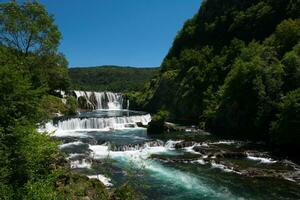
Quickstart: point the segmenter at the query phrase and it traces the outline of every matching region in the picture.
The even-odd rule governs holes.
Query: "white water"
[[[107,131],[124,129],[131,128],[138,128],[137,123],[140,123],[145,126],[151,121],[151,117],[150,113],[145,115],[127,116],[118,117],[98,118],[82,118],[84,119],[77,118],[73,118],[66,120],[57,122],[59,124],[55,124],[51,121],[42,126],[38,127],[38,131],[42,133],[45,132],[52,134],[56,136],[79,136],[80,134],[79,132],[75,133],[70,133],[77,131]]]
[[[91,168],[92,163],[86,160],[87,159],[81,159],[83,160],[78,160],[70,161],[70,165],[71,169],[86,168]]]
[[[272,159],[272,158],[263,157],[251,155],[252,154],[247,153],[247,158],[251,160],[257,161],[261,163],[268,164],[276,163],[277,161]]]
[[[74,141],[76,142],[72,142],[64,144],[59,145],[60,150],[61,149],[71,146],[75,146],[85,144],[80,141]]]
[[[89,105],[93,108],[95,109],[95,105],[90,101],[91,93],[92,92],[78,91],[74,91],[76,95],[77,101],[79,97],[84,97]]]
[[[173,141],[171,140],[160,146],[151,147],[146,144],[143,149],[130,150],[122,151],[109,151],[109,145],[89,145],[90,150],[92,150],[91,157],[95,159],[111,158],[118,161],[124,165],[128,165],[137,169],[142,169],[148,171],[150,171],[153,177],[161,181],[166,182],[173,187],[178,187],[184,189],[190,190],[202,196],[207,196],[216,197],[219,199],[226,199],[230,198],[237,199],[224,187],[221,191],[217,191],[209,186],[208,184],[199,177],[197,177],[192,174],[184,172],[180,170],[168,167],[165,166],[156,161],[148,159],[152,154],[176,154],[173,147],[173,146],[180,141]],[[213,167],[219,167],[218,165]]]
[[[121,93],[105,92],[100,92],[80,91],[74,91],[75,94],[77,99],[80,97],[82,97],[86,99],[87,103],[93,107],[95,109],[102,109],[117,110],[122,109],[123,102],[123,98]]]
[[[104,176],[105,175],[98,174],[96,175],[91,175],[87,176],[88,178],[93,179],[97,179],[102,182],[105,186],[110,187],[114,185],[111,183],[111,179]]]
[[[173,152],[167,152],[170,150],[168,146],[160,145],[154,146],[150,146],[150,143],[145,143],[145,145],[141,148],[135,148],[124,151],[110,151],[109,145],[106,144],[102,145],[90,145],[89,148],[92,152],[90,156],[94,159],[101,159],[109,157],[113,158],[136,157],[136,158],[140,157],[144,159],[148,158],[151,155],[157,153],[175,153]]]
[[[136,123],[142,123],[143,125],[147,125],[151,120],[151,116],[152,115],[149,114],[145,115],[127,116],[119,117],[97,118],[84,118],[82,119],[78,118],[74,118],[63,121],[59,121],[57,126],[58,130],[87,130],[85,129],[91,130],[95,129],[95,130],[116,129],[121,129],[131,127],[136,127]],[[52,128],[51,126],[48,127]]]

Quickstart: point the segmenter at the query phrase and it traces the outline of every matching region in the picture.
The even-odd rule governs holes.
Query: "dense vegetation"
[[[54,23],[53,17],[49,15],[43,6],[35,1],[25,1],[22,5],[13,0],[12,2],[0,4],[0,199],[6,200],[25,199],[31,200],[68,199],[121,199],[123,194],[128,194],[123,199],[132,199],[126,185],[119,189],[114,193],[106,189],[104,185],[97,180],[90,180],[86,177],[71,173],[69,166],[63,154],[59,152],[57,147],[58,143],[52,140],[49,135],[36,132],[37,124],[52,117],[53,113],[60,113],[65,115],[74,114],[77,101],[72,97],[68,97],[64,102],[54,94],[56,90],[67,89],[69,84],[67,73],[67,63],[64,57],[57,49],[61,35]]]
[[[159,76],[148,82],[142,92],[129,95],[136,107],[149,110],[154,113],[160,110],[168,112],[169,120],[196,123],[216,134],[227,137],[271,141],[274,145],[299,147],[300,135],[299,107],[300,67],[300,0],[207,0],[202,2],[199,12],[191,19],[186,22],[174,41],[172,46],[162,64]]]
[[[78,68],[69,68],[69,75],[71,82],[71,89],[77,90],[94,91],[103,91],[124,92],[139,91],[145,83],[158,74],[158,68],[139,68],[129,67],[107,66],[102,66],[98,67]]]

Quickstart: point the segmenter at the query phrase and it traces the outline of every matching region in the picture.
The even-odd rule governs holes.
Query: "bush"
[[[47,120],[53,118],[55,113],[60,114],[67,113],[68,111],[68,110],[64,103],[63,103],[61,98],[54,96],[50,95],[46,95],[42,97],[40,105],[40,110],[42,117],[42,118]]]
[[[77,112],[77,107],[78,107],[76,98],[72,96],[68,96],[66,100],[66,109],[65,114],[68,115],[75,115]]]
[[[55,160],[59,157],[59,153],[57,147],[59,143],[52,140],[50,136],[38,133],[36,130],[31,130],[25,127],[21,127],[17,130],[19,134],[23,135],[20,140],[20,146],[21,144],[20,153],[25,161],[26,159],[26,163],[23,169],[24,173],[26,173],[26,178],[33,180],[37,178],[41,178],[50,174],[57,166],[55,166]]]
[[[117,188],[113,194],[112,200],[133,200],[137,199],[136,194],[135,196],[135,192],[129,184],[125,184],[121,186],[122,187]]]

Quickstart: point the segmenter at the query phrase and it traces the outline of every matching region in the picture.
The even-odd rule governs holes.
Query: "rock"
[[[78,104],[78,108],[84,110],[91,110],[95,108],[95,104],[94,106],[91,102],[88,102],[86,98],[82,96],[80,96],[77,100]]]
[[[164,145],[163,141],[157,140],[148,142],[139,144],[134,144],[118,145],[114,144],[110,146],[110,150],[113,151],[121,151],[136,150],[140,150],[145,148],[146,147],[153,147],[162,146]]]
[[[229,159],[234,158],[234,159],[241,158],[246,158],[247,157],[246,153],[242,152],[225,152],[227,153],[223,153],[223,157],[226,158],[231,158]]]
[[[135,128],[135,124],[125,124],[124,126],[127,128]]]
[[[78,139],[73,137],[55,137],[54,135],[53,139],[59,141],[60,141],[64,144],[78,141]]]
[[[153,135],[161,134],[165,131],[164,122],[165,121],[159,120],[151,120],[153,121],[149,122],[148,126],[147,131],[148,134]]]
[[[139,127],[147,128],[147,126],[142,124],[142,122],[138,122],[135,124]]]
[[[195,146],[194,145],[193,150],[201,154],[206,155],[213,153],[210,151],[217,151],[215,150],[214,150],[209,147],[197,146]]]
[[[92,145],[97,145],[98,143],[99,142],[95,139],[91,137],[84,137],[79,139],[81,140],[79,141],[83,141],[81,142],[86,143]]]
[[[192,146],[196,143],[192,141],[181,141],[183,142],[176,143],[174,146],[175,149],[181,149],[187,147],[188,147]]]

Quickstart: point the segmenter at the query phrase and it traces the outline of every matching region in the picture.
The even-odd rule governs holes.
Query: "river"
[[[54,132],[53,137],[63,142],[59,147],[61,151],[67,154],[72,170],[86,175],[91,178],[96,178],[103,182],[108,187],[113,188],[125,183],[132,185],[141,199],[168,199],[172,200],[203,199],[300,199],[300,166],[290,161],[272,156],[261,143],[254,143],[242,141],[223,140],[203,131],[194,131],[188,130],[175,133],[166,133],[162,135],[147,135],[147,130],[141,126],[150,122],[151,117],[148,113],[118,109],[99,109],[91,112],[83,112],[74,117],[63,119],[47,124],[45,128]]]

